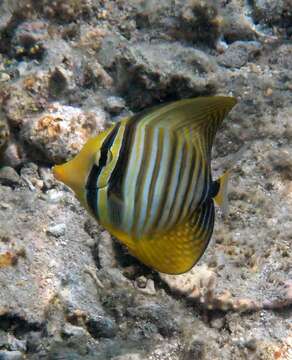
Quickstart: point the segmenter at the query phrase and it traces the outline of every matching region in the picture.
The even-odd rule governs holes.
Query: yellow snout
[[[72,160],[68,162],[61,165],[57,165],[52,168],[53,175],[57,180],[62,182],[73,190],[80,201],[83,202],[84,199],[85,187],[89,170],[88,161],[83,161],[77,156]]]
[[[53,167],[52,171],[54,176],[57,180],[62,182],[69,187],[75,192],[78,193],[80,189],[84,184],[84,177],[82,173],[82,169],[79,168],[78,164],[75,159],[61,165],[57,165]]]

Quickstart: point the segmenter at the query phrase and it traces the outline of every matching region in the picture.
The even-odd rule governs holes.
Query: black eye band
[[[103,168],[106,164],[107,162],[108,152],[112,145],[117,135],[120,125],[120,123],[118,123],[107,136],[102,145],[100,151],[100,157],[98,165],[93,165],[86,184],[86,189],[92,189],[92,187],[96,188],[99,176]]]
[[[100,151],[101,155],[98,165],[94,164],[89,174],[86,185],[86,192],[87,202],[89,207],[98,219],[98,206],[97,208],[98,200],[98,192],[97,183],[103,167],[106,165],[108,151],[111,147],[113,143],[118,132],[119,126],[120,128],[120,123],[118,123],[109,134],[106,138],[103,143]]]

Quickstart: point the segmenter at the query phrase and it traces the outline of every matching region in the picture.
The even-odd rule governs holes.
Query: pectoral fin
[[[214,223],[214,207],[213,200],[209,200],[195,211],[190,219],[175,226],[166,233],[154,235],[148,238],[139,239],[131,244],[127,244],[131,253],[141,261],[150,267],[160,272],[171,274],[178,274],[183,273],[191,269],[200,258],[204,252],[212,235]]]

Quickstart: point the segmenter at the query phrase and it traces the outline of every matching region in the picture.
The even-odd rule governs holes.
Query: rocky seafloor
[[[0,8],[0,360],[28,359],[165,360],[226,360],[233,359],[292,360],[292,265],[291,252],[292,228],[292,0],[224,0],[220,1],[176,0],[95,0],[17,1],[1,0]],[[239,99],[217,136],[213,152],[213,171],[215,176],[221,174],[236,152],[247,146],[232,172],[229,195],[229,216],[224,220],[218,209],[213,239],[202,259],[189,273],[177,277],[159,274],[144,267],[92,220],[67,188],[53,179],[50,168],[53,164],[60,163],[76,154],[88,138],[113,122],[152,105],[181,98],[213,94],[232,95]]]

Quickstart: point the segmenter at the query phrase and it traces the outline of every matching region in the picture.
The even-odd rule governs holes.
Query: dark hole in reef
[[[16,337],[20,337],[26,333],[30,331],[38,331],[42,329],[42,324],[35,322],[29,322],[25,319],[18,315],[8,313],[10,314],[5,314],[1,316],[0,317],[0,330],[8,331],[13,333]]]

